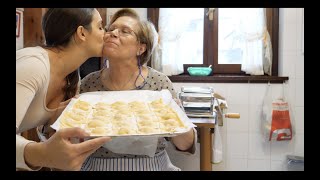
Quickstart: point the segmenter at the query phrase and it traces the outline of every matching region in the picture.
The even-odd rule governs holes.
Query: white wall
[[[259,129],[260,114],[262,105],[262,101],[266,88],[267,84],[209,83],[174,83],[175,90],[180,91],[181,86],[209,86],[214,87],[215,91],[227,98],[228,106],[228,112],[237,112],[241,114],[241,119],[226,119],[223,127],[219,129],[222,135],[224,152],[223,162],[219,164],[213,165],[213,170],[217,171],[221,170],[226,171],[233,170],[237,171],[244,170],[285,170],[285,158],[287,154],[292,154],[304,156],[304,57],[302,51],[302,37],[303,9],[299,8],[280,8],[279,37],[279,76],[289,76],[289,96],[292,109],[294,113],[296,133],[292,141],[287,141],[267,143],[262,141]],[[173,163],[185,170],[199,170],[199,152],[192,156],[187,156],[176,153],[170,148],[168,152]],[[282,84],[271,84],[272,94],[274,98],[278,97],[281,93]]]
[[[16,37],[16,50],[23,48],[23,12],[24,8],[16,8],[16,11],[17,9],[20,13],[21,11],[21,20],[22,22],[20,28],[20,36],[18,37]]]

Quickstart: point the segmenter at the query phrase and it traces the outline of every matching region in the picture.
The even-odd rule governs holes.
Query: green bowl
[[[191,76],[206,76],[210,75],[210,74],[212,71],[211,67],[188,67],[187,71],[188,71]]]

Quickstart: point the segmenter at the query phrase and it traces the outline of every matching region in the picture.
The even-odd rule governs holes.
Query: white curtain
[[[197,17],[193,17],[196,13],[203,17],[203,9],[199,8],[199,12],[192,12],[195,8],[178,8],[174,9],[170,8],[160,8],[158,25],[159,31],[159,45],[152,57],[152,67],[168,76],[173,75],[177,75],[183,73],[183,64],[197,64],[202,63],[203,54],[199,55],[199,51],[203,52],[203,33],[202,35],[202,39],[198,37],[199,32],[203,32],[203,29],[189,27],[197,23],[190,23],[190,21],[197,20]],[[251,75],[262,75],[265,73],[271,75],[272,55],[271,41],[266,26],[266,15],[265,8],[234,8],[233,11],[237,12],[237,16],[233,16],[238,20],[235,20],[235,32],[233,36],[234,42],[238,44],[242,51],[242,63],[241,70]]]
[[[174,8],[176,9],[168,8],[160,8],[159,13],[159,19],[158,23],[159,33],[159,45],[156,49],[153,55],[152,63],[152,67],[168,76],[177,75],[183,73],[183,64],[193,64],[196,58],[198,60],[200,59],[202,64],[202,53],[201,58],[198,57],[199,55],[198,51],[195,51],[195,48],[203,49],[203,39],[202,39],[193,35],[197,33],[193,31],[198,26],[191,22],[198,16],[194,14],[197,14],[203,17],[203,10],[199,9],[199,13],[195,13],[195,8]],[[194,44],[201,44],[201,48],[197,45]],[[203,28],[203,22],[202,25]]]
[[[241,8],[239,14],[240,21],[239,22],[239,29],[240,33],[239,33],[242,37],[239,39],[243,40],[242,46],[241,48],[243,53],[242,57],[242,61],[241,70],[251,75],[264,75],[264,73],[271,75],[272,53],[271,43],[269,34],[267,30],[266,21],[266,13],[265,8],[258,8],[254,9],[250,8],[250,9]]]

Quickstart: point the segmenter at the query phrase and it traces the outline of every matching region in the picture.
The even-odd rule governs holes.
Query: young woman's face
[[[92,20],[91,25],[91,32],[88,33],[88,42],[87,47],[90,53],[92,53],[91,56],[96,57],[101,57],[102,55],[102,51],[104,42],[103,40],[105,32],[102,22],[102,19],[98,11],[95,9],[94,11]]]
[[[131,17],[127,16],[122,16],[124,17],[120,17],[112,24],[111,24],[104,37],[104,41],[103,56],[109,58],[107,59],[112,60],[113,58],[118,59],[131,59],[136,57],[139,48],[139,44],[137,38],[138,27],[137,20]]]

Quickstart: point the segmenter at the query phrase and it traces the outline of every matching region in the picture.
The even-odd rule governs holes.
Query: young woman
[[[64,108],[70,98],[74,97],[77,92],[79,79],[78,70],[79,66],[89,58],[101,56],[103,45],[103,37],[105,32],[103,28],[101,16],[97,10],[93,8],[52,8],[47,11],[43,18],[42,25],[46,43],[43,47],[29,47],[16,51],[16,169],[33,170],[38,170],[42,167],[46,167],[67,170],[79,170],[86,158],[103,144],[111,139],[107,137],[94,139],[77,144],[72,144],[68,139],[72,137],[84,137],[89,134],[78,128],[63,129],[57,132],[47,141],[38,143],[26,139],[18,134],[22,132],[47,123],[53,116],[55,112]]]

